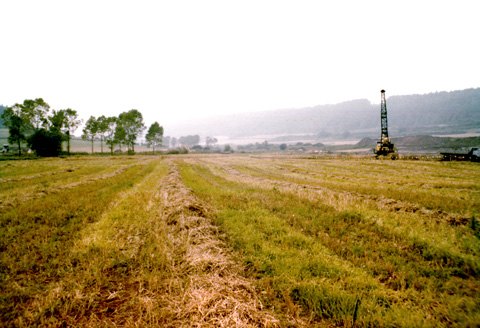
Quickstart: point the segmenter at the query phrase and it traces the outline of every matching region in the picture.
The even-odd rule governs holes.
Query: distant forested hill
[[[371,103],[366,99],[348,101],[333,105],[321,105],[313,107],[298,109],[287,109],[264,112],[222,116],[186,122],[173,126],[166,126],[167,133],[211,135],[235,137],[241,137],[262,135],[313,134],[321,138],[346,138],[377,137],[380,133],[380,105]],[[391,96],[387,98],[387,103],[389,130],[391,136],[400,136],[430,134],[449,134],[473,132],[480,132],[480,88],[448,92],[439,92],[422,95]]]

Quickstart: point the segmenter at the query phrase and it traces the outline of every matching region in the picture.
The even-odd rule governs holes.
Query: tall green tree
[[[52,114],[50,116],[46,116],[46,120],[42,124],[43,127],[39,128],[35,128],[33,134],[28,137],[27,140],[29,147],[39,156],[58,156],[62,150],[62,143],[65,139],[65,136],[62,132],[65,122],[65,112],[61,110],[52,110]]]
[[[119,124],[119,120],[117,121],[117,125],[115,128],[114,140],[115,144],[118,144],[121,152],[121,150],[122,144],[126,144],[127,143],[126,138],[126,133],[125,128],[121,125]]]
[[[95,117],[94,116],[90,116],[90,117],[86,122],[83,132],[82,139],[87,140],[91,140],[92,144],[92,153],[93,155],[94,140],[97,135],[98,131],[98,123]]]
[[[155,147],[161,145],[162,143],[163,131],[164,133],[162,125],[161,127],[158,122],[154,122],[149,128],[146,137],[145,136],[148,145],[153,147],[153,154],[155,150]]]
[[[52,110],[52,115],[48,117],[47,116],[47,121],[46,125],[49,129],[49,130],[57,133],[61,133],[65,123],[65,115],[64,111],[60,110],[59,111],[55,110]]]
[[[105,136],[107,132],[108,128],[108,123],[107,116],[106,118],[103,114],[102,116],[98,117],[97,122],[97,129],[98,127],[97,133],[100,138],[101,144],[101,153],[103,153],[103,141],[105,140]]]
[[[34,100],[26,99],[23,103],[22,108],[22,112],[23,118],[31,127],[35,131],[39,130],[39,129],[48,127],[48,114],[50,107],[42,98],[38,98]]]
[[[21,155],[21,144],[26,141],[28,142],[29,136],[43,128],[46,128],[53,123],[49,120],[48,114],[50,107],[41,97],[34,100],[28,99],[24,100],[23,104],[16,104],[13,106],[6,109],[2,115],[5,124],[9,129],[9,143],[17,144],[19,148],[19,155]]]
[[[48,123],[46,124],[51,132],[54,132],[60,134],[62,138],[62,140],[67,141],[67,150],[70,155],[70,145],[71,135],[78,127],[82,123],[82,119],[78,119],[78,114],[75,110],[69,109],[56,110],[52,110],[52,115],[48,116],[47,119]]]
[[[22,143],[26,142],[27,137],[27,133],[29,129],[29,126],[22,115],[22,110],[21,112],[22,105],[16,103],[15,105],[4,110],[1,116],[3,123],[9,130],[8,142],[12,144],[16,144],[18,147],[18,155],[21,156],[21,149]]]
[[[64,127],[67,143],[67,149],[69,155],[70,153],[70,142],[72,135],[80,125],[83,121],[83,120],[78,118],[78,114],[76,110],[73,110],[69,108],[60,111],[63,111],[65,120],[64,121]]]
[[[128,150],[134,152],[134,148],[135,142],[140,133],[144,131],[146,127],[145,127],[142,114],[136,109],[129,110],[131,111],[121,113],[119,116],[120,125],[125,129],[125,135],[128,147]]]
[[[110,149],[112,156],[115,144],[117,144],[115,137],[115,134],[117,126],[118,118],[116,117],[110,117],[106,118],[106,124],[107,128],[105,133],[105,137],[106,143]]]

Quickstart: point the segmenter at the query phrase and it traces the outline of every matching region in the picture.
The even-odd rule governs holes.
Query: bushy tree
[[[11,107],[7,108],[2,115],[10,132],[9,142],[18,144],[19,148],[19,155],[21,155],[21,144],[26,141],[38,155],[54,156],[59,154],[62,146],[61,141],[68,140],[68,150],[70,153],[70,133],[76,129],[82,121],[78,119],[78,115],[76,111],[70,109],[62,110],[53,110],[49,116],[50,106],[41,97],[34,100],[27,99],[21,104],[18,103]],[[60,145],[57,144],[60,139]]]
[[[150,127],[147,133],[146,138],[145,136],[148,145],[153,147],[153,154],[155,150],[155,147],[161,145],[162,143],[163,132],[163,127],[159,125],[159,123],[158,122],[154,122]]]
[[[70,109],[53,110],[51,115],[46,117],[43,124],[42,123],[43,128],[35,130],[34,134],[39,131],[48,127],[49,135],[42,131],[40,139],[45,141],[47,136],[53,143],[50,147],[56,148],[57,147],[56,143],[59,138],[63,141],[67,141],[67,150],[70,155],[70,145],[71,135],[78,127],[81,124],[82,120],[78,119],[78,115],[76,111],[69,108]],[[49,151],[49,155],[55,153],[55,151]],[[54,137],[53,134],[57,134],[59,136]]]
[[[59,155],[62,150],[62,143],[66,138],[62,131],[66,123],[67,118],[66,118],[64,109],[59,111],[53,110],[51,115],[47,117],[43,125],[48,127],[48,129],[44,128],[36,129],[32,135],[27,138],[28,146],[39,156],[50,157]]]
[[[61,133],[63,127],[65,123],[65,115],[64,111],[60,110],[59,111],[53,110],[52,115],[48,117],[47,121],[48,122],[44,125],[49,128],[50,131],[55,131],[53,132]]]
[[[53,129],[54,130],[49,130],[42,128],[33,133],[32,135],[27,138],[28,146],[39,156],[47,157],[58,156],[62,149],[62,142],[64,139],[62,133]]]
[[[21,156],[21,144],[28,140],[29,136],[42,128],[46,128],[51,123],[48,119],[48,112],[50,107],[41,97],[34,100],[27,99],[21,104],[18,103],[13,106],[6,109],[2,115],[2,119],[4,120],[4,124],[9,130],[9,136],[8,141],[13,144],[17,144],[19,149],[19,156]]]
[[[119,116],[119,121],[120,125],[124,128],[125,132],[125,139],[128,146],[128,150],[134,152],[134,148],[135,142],[140,133],[144,131],[146,127],[145,127],[142,114],[136,109],[129,110],[131,111],[121,113]]]
[[[22,109],[21,107],[23,117],[26,123],[30,125],[33,130],[36,131],[42,128],[48,128],[48,114],[50,107],[42,98],[38,98],[34,100],[27,99],[23,102]]]
[[[28,129],[28,125],[22,116],[21,111],[21,105],[17,104],[9,108],[5,109],[1,116],[4,125],[8,128],[9,132],[8,142],[12,144],[17,144],[18,148],[18,155],[21,156],[21,147],[22,143],[26,142]]]
[[[114,140],[115,144],[118,144],[121,152],[121,148],[122,144],[126,144],[127,143],[126,138],[126,132],[123,126],[121,125],[117,122],[117,125],[115,129]]]

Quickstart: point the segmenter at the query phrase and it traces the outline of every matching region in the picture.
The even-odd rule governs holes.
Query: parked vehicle
[[[476,147],[472,148],[468,151],[462,150],[464,151],[444,152],[440,154],[444,156],[442,160],[447,161],[472,161],[476,162],[480,161],[480,148]]]

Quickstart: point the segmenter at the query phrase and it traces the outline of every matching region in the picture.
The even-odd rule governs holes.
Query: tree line
[[[70,109],[51,110],[50,106],[41,97],[34,100],[27,99],[22,103],[18,103],[3,110],[1,116],[4,126],[8,128],[9,132],[8,142],[18,146],[18,156],[22,155],[22,145],[26,143],[38,156],[58,156],[62,150],[62,142],[67,141],[67,153],[70,154],[70,142],[73,132],[84,122],[79,117],[77,111]],[[101,116],[97,118],[91,116],[87,121],[83,130],[82,138],[92,142],[92,154],[94,139],[99,137],[101,141],[102,153],[104,141],[110,149],[112,154],[115,146],[119,144],[120,150],[122,145],[126,146],[128,151],[133,153],[135,143],[140,134],[146,129],[142,115],[136,108],[122,113],[117,117],[109,117]],[[150,126],[146,135],[147,144],[154,149],[162,144],[163,128],[156,122]]]
[[[115,145],[118,145],[121,151],[122,144],[126,146],[129,153],[133,153],[135,144],[138,137],[146,128],[144,123],[142,114],[136,109],[129,110],[131,111],[121,113],[118,117],[109,117],[101,116],[97,118],[91,116],[87,121],[83,130],[82,138],[85,140],[90,140],[92,144],[92,153],[95,138],[100,138],[101,146],[101,151],[103,154],[103,143],[105,142],[113,155]],[[156,148],[162,144],[163,132],[163,128],[158,122],[154,122],[149,128],[145,137],[148,145],[152,147],[154,153]]]

